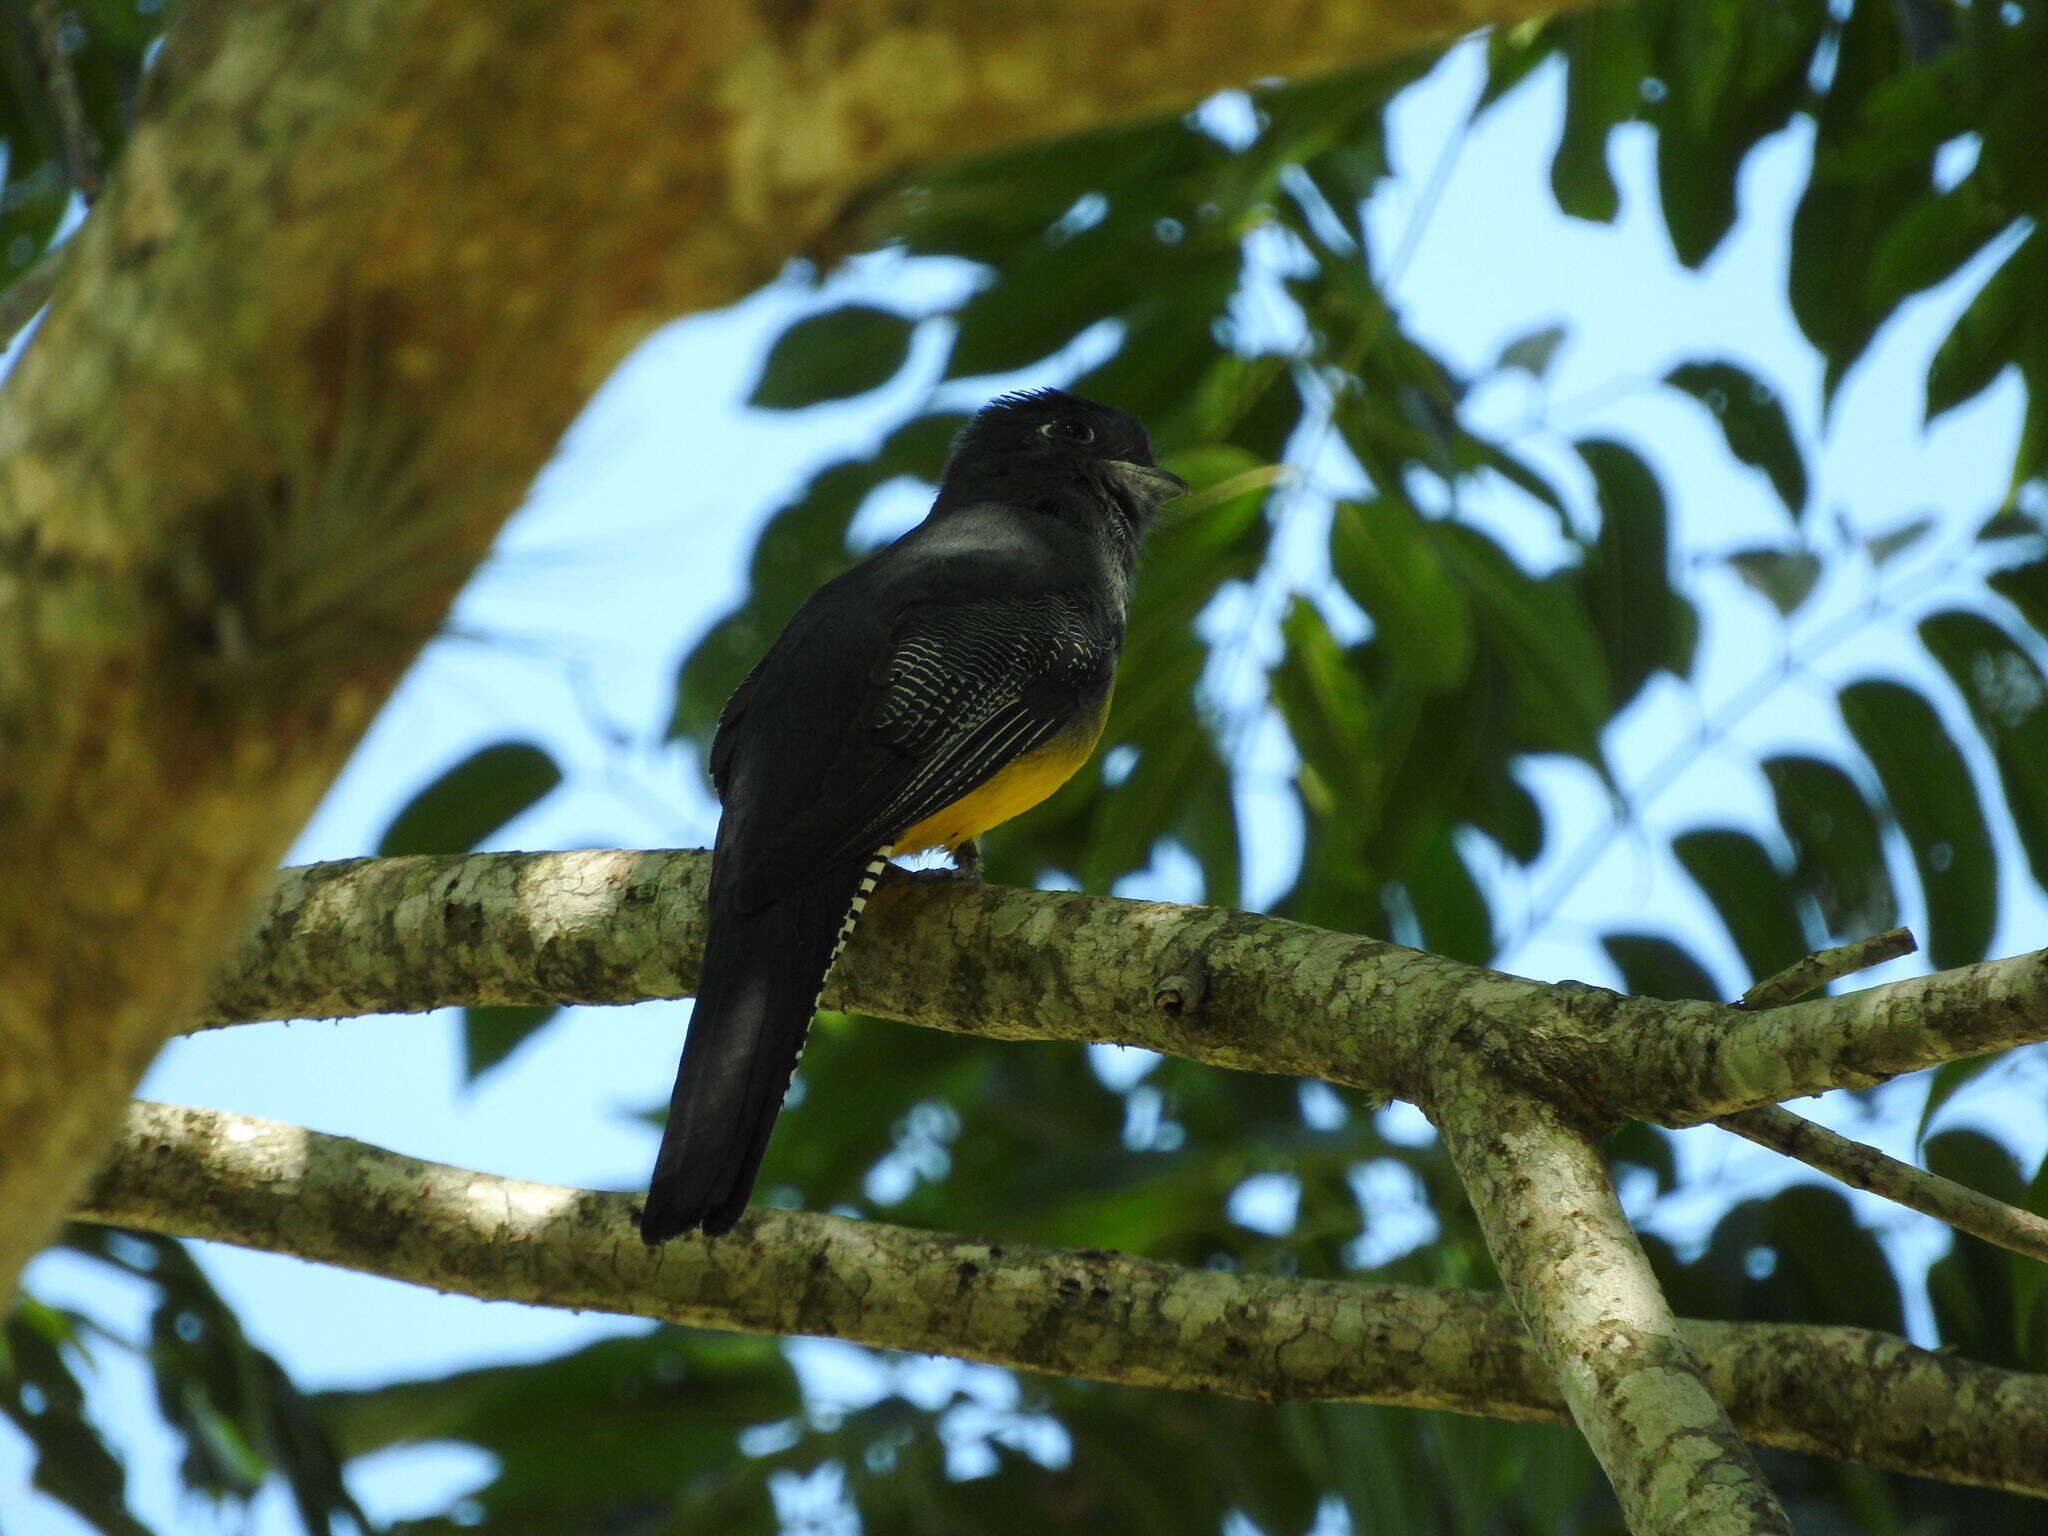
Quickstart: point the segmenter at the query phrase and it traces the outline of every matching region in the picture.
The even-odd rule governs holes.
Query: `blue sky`
[[[1552,817],[1551,848],[1532,873],[1498,873],[1510,933],[1530,911],[1555,913],[1501,957],[1506,967],[1538,977],[1614,981],[1594,940],[1611,928],[1659,928],[1703,952],[1732,993],[1747,979],[1691,886],[1660,851],[1674,829],[1726,823],[1773,835],[1765,786],[1745,765],[1762,746],[1840,757],[1847,743],[1831,702],[1840,683],[1878,671],[1934,681],[1905,621],[1881,625],[1814,655],[1813,639],[1880,590],[1913,593],[2003,492],[2016,426],[2017,386],[2009,379],[1923,437],[1917,418],[1924,361],[1984,272],[1983,263],[1903,311],[1845,387],[1822,436],[1816,363],[1785,306],[1784,229],[1805,168],[1807,135],[1789,130],[1751,158],[1736,233],[1701,274],[1675,265],[1656,212],[1650,135],[1632,127],[1613,146],[1624,211],[1613,227],[1563,219],[1549,200],[1546,164],[1558,132],[1558,79],[1542,71],[1469,134],[1460,131],[1478,78],[1478,54],[1467,46],[1401,99],[1393,115],[1396,176],[1369,211],[1408,324],[1466,370],[1479,371],[1515,336],[1552,321],[1569,331],[1547,383],[1504,381],[1473,403],[1482,424],[1522,430],[1517,445],[1570,487],[1585,488],[1566,436],[1605,432],[1646,449],[1662,475],[1682,549],[1696,556],[1790,540],[1786,517],[1763,476],[1732,461],[1703,410],[1654,382],[1681,358],[1732,355],[1781,389],[1813,459],[1817,539],[1871,535],[1928,512],[1938,530],[1880,574],[1848,560],[1787,634],[1763,600],[1719,572],[1699,581],[1706,663],[1692,685],[1656,680],[1615,735],[1621,782],[1668,781],[1630,832],[1583,767],[1544,759],[1526,770]],[[926,333],[900,379],[859,402],[782,415],[742,407],[767,341],[820,296],[792,280],[725,312],[667,326],[630,357],[577,423],[438,639],[405,682],[292,852],[294,862],[365,853],[410,791],[479,744],[514,736],[544,742],[570,770],[564,788],[504,831],[498,846],[704,845],[715,811],[683,753],[659,743],[679,656],[744,591],[744,561],[762,517],[816,466],[870,441],[931,387],[941,337]],[[148,1077],[146,1095],[269,1116],[468,1166],[557,1183],[631,1188],[643,1177],[655,1136],[633,1113],[666,1096],[689,1005],[572,1011],[472,1090],[463,1087],[453,1015],[250,1027],[174,1043]],[[464,1300],[282,1259],[207,1246],[200,1258],[261,1340],[309,1386],[368,1384],[491,1361],[539,1357],[634,1323]],[[1645,1222],[1684,1245],[1734,1199],[1785,1181],[1787,1164],[1707,1129],[1679,1138],[1694,1183],[1662,1203],[1626,1190]],[[1253,905],[1284,887],[1299,845],[1284,744],[1268,729],[1246,740],[1244,805]],[[474,1453],[431,1449],[386,1455],[362,1471],[358,1492],[384,1518],[429,1509],[483,1474]],[[822,1343],[797,1348],[817,1392],[856,1400],[895,1383],[978,1382],[993,1413],[1007,1402],[1001,1376],[938,1363],[888,1367]],[[826,290],[924,308],[965,280],[960,267],[882,256],[856,262]],[[1263,580],[1345,606],[1321,588],[1322,499],[1315,487],[1286,493],[1284,556]],[[1905,1153],[1923,1089],[1911,1081],[1861,1101],[1838,1095],[1800,1108]],[[176,1499],[163,1436],[142,1432],[133,1472],[137,1505],[164,1530],[210,1531],[213,1517]],[[1431,1218],[1391,1164],[1362,1176],[1382,1244],[1426,1238]],[[2007,1114],[2034,1070],[2023,1066],[1959,1104],[1956,1114],[1996,1120],[2024,1157],[2043,1153],[2039,1116]],[[1999,952],[2039,946],[2048,911],[2017,858],[2007,857]],[[31,1272],[34,1285],[133,1318],[135,1299],[56,1255]],[[1473,512],[1531,561],[1556,558],[1556,532],[1504,497]],[[108,1427],[125,1439],[152,1418],[140,1374],[111,1360],[104,1374]],[[1859,1197],[1863,1216],[1918,1261],[1941,1246],[1933,1224]],[[898,489],[866,510],[857,532],[878,539],[922,513],[920,497]],[[1790,658],[1799,663],[1712,742],[1697,730]],[[19,1536],[77,1531],[64,1513],[35,1500],[8,1527]],[[21,1504],[25,1461],[0,1431],[0,1507]],[[1246,1194],[1244,1219],[1267,1221],[1292,1198],[1281,1179]],[[1171,859],[1130,888],[1169,897],[1190,893]],[[968,392],[1071,377],[1075,357]],[[1105,1076],[1142,1076],[1143,1053],[1103,1052]],[[268,1501],[258,1528],[292,1530],[281,1500]],[[1395,1108],[1389,1129],[1415,1135],[1419,1116]],[[1275,616],[1274,592],[1232,598]]]

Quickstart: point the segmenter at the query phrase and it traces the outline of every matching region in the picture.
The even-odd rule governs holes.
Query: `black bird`
[[[1054,389],[1002,396],[974,415],[953,446],[932,511],[917,528],[813,593],[724,707],[709,759],[722,807],[708,897],[708,935],[697,1000],[639,1230],[650,1245],[695,1228],[727,1232],[745,1208],[828,972],[889,856],[963,844],[1045,798],[1086,760],[1102,730],[1125,628],[1131,572],[1142,532],[1160,503],[1187,490],[1182,480],[1156,467],[1145,430],[1125,413]]]

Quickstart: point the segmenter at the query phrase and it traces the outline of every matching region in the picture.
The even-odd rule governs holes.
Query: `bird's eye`
[[[1041,434],[1048,438],[1084,444],[1092,442],[1096,436],[1093,429],[1084,422],[1071,419],[1058,419],[1045,423],[1040,429]]]

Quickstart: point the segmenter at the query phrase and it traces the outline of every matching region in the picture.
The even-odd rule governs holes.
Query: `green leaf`
[[[1719,246],[1735,219],[1738,179],[1753,147],[1782,128],[1808,102],[1807,80],[1827,15],[1819,0],[1789,0],[1758,13],[1730,0],[1704,0],[1700,3],[1665,7],[1655,72],[1664,94],[1651,93],[1644,113],[1657,129],[1657,177],[1665,225],[1679,261],[1698,268]]]
[[[556,1005],[478,1005],[465,1008],[463,1017],[464,1079],[471,1083],[504,1059],[559,1011]]]
[[[1403,500],[1392,498],[1365,504],[1339,502],[1334,509],[1330,546],[1332,569],[1339,582],[1373,620],[1393,666],[1413,676],[1417,687],[1426,692],[1449,690],[1463,682],[1472,665],[1476,643],[1471,608],[1464,586],[1457,580],[1424,520]]]
[[[747,403],[758,408],[789,410],[860,395],[880,387],[896,375],[907,360],[915,324],[905,315],[868,305],[854,304],[806,316],[785,329],[772,346]]]
[[[1709,137],[1691,132],[1667,121],[1657,134],[1657,180],[1666,229],[1675,258],[1685,267],[1697,269],[1712,255],[1734,223],[1736,212],[1735,180],[1728,165],[1720,163],[1719,146]],[[1689,12],[1708,7],[1684,7]]]
[[[1567,327],[1561,323],[1550,323],[1524,333],[1503,346],[1493,365],[1495,372],[1517,369],[1540,381],[1546,376],[1558,350],[1567,337]]]
[[[1809,487],[1804,461],[1783,406],[1775,390],[1739,365],[1725,360],[1683,363],[1666,374],[1664,382],[1694,397],[1714,417],[1731,452],[1742,462],[1764,471],[1788,510],[1797,518],[1807,504]]]
[[[1681,673],[1689,668],[1693,623],[1688,604],[1671,585],[1668,520],[1663,492],[1652,470],[1633,450],[1609,439],[1586,439],[1575,445],[1593,477],[1601,511],[1600,530],[1581,573],[1586,607],[1602,645],[1617,707],[1633,698],[1653,672],[1663,667]]]
[[[2037,560],[1995,572],[1988,579],[1988,585],[2017,610],[2026,623],[2038,635],[2048,639],[2048,560]]]
[[[1674,855],[1711,902],[1742,957],[1752,983],[1772,975],[1810,952],[1794,903],[1792,889],[1761,844],[1749,834],[1731,829],[1709,829],[1683,833],[1671,841]]]
[[[0,1417],[12,1422],[32,1452],[31,1486],[61,1503],[104,1536],[151,1536],[127,1509],[124,1470],[84,1412],[85,1394],[61,1347],[70,1330],[58,1315],[27,1296],[17,1301],[0,1337],[6,1348],[0,1371]]]
[[[1933,615],[1920,623],[1919,634],[1930,655],[1941,665],[1967,706],[1995,761],[2005,793],[2006,804],[2037,881],[2048,886],[2048,681],[2035,661],[1998,626],[1974,613],[1952,611]]]
[[[1885,533],[1865,540],[1865,548],[1873,563],[1881,567],[1897,555],[1921,540],[1937,526],[1935,517],[1923,515],[1909,519]]]
[[[2017,507],[2005,506],[1993,511],[1978,528],[1975,537],[1978,541],[1992,542],[2014,539],[2040,540],[2044,528],[2039,520]]]
[[[1565,36],[1563,26],[1539,19],[1530,19],[1517,24],[1496,26],[1486,30],[1487,74],[1482,90],[1472,109],[1472,121],[1476,122],[1498,101],[1502,99],[1557,51]]]
[[[970,418],[962,412],[938,412],[912,418],[892,431],[878,452],[877,458],[894,473],[907,475],[935,485],[958,434]]]
[[[2012,223],[2012,215],[1987,200],[1978,177],[1972,177],[1946,191],[1930,191],[1906,209],[1879,240],[1867,274],[1868,301],[1878,312],[1887,312],[1912,295],[1945,281]]]
[[[1781,614],[1789,617],[1808,597],[1822,574],[1821,561],[1809,551],[1758,548],[1734,552],[1724,559],[1743,582],[1771,602]]]
[[[392,1385],[321,1393],[321,1413],[358,1454],[430,1440],[455,1441],[487,1450],[496,1462],[494,1477],[473,1494],[481,1530],[595,1532],[645,1529],[652,1511],[678,1510],[678,1529],[775,1530],[764,1480],[770,1467],[735,1451],[732,1434],[740,1426],[788,1421],[803,1411],[792,1372],[773,1341],[662,1328],[628,1337],[602,1339],[551,1359],[480,1367]],[[435,1522],[433,1530],[461,1529],[455,1522]],[[749,1509],[758,1510],[762,1525],[747,1523]]]
[[[1478,467],[1491,470],[1555,514],[1559,531],[1568,538],[1574,535],[1572,521],[1564,499],[1553,484],[1519,457],[1493,444],[1474,440],[1471,456]]]
[[[1301,758],[1300,785],[1310,815],[1320,818],[1343,818],[1367,829],[1377,822],[1382,790],[1379,755],[1371,751],[1377,710],[1362,678],[1313,605],[1297,595],[1281,627],[1287,647],[1272,679],[1274,694]]]
[[[1656,1192],[1661,1196],[1672,1192],[1681,1186],[1671,1137],[1658,1128],[1640,1121],[1626,1121],[1607,1140],[1607,1151],[1611,1160],[1644,1168],[1654,1176]]]
[[[307,1532],[327,1532],[344,1516],[357,1529],[369,1529],[343,1482],[337,1448],[291,1380],[273,1358],[249,1342],[235,1316],[180,1242],[143,1233],[75,1226],[66,1231],[65,1245],[119,1270],[152,1291],[147,1347],[159,1411],[183,1444],[180,1476],[188,1491],[244,1507],[262,1488],[283,1482]]]
[[[1760,765],[1774,795],[1778,818],[1794,853],[1793,885],[1815,903],[1830,937],[1841,942],[1883,932],[1897,925],[1896,900],[1885,862],[1878,819],[1851,778],[1837,766],[1811,757],[1779,755]]]
[[[1460,813],[1521,864],[1534,863],[1545,847],[1546,829],[1541,807],[1532,795],[1514,777],[1506,763],[1497,769],[1477,775],[1470,792],[1460,806]]]
[[[1421,930],[1424,949],[1480,966],[1492,959],[1496,943],[1492,915],[1484,894],[1450,837],[1446,835],[1435,840],[1416,861],[1402,883]]]
[[[563,776],[551,757],[540,747],[525,742],[502,742],[483,748],[443,772],[438,778],[417,793],[393,820],[377,847],[380,856],[465,852],[478,846],[516,816],[530,808],[559,784]]]
[[[2044,247],[2038,232],[2018,247],[1986,281],[1937,349],[1929,365],[1925,389],[1925,419],[1930,422],[1982,392],[2014,361],[2014,342],[2019,325],[2039,287],[2031,279]]]
[[[1607,144],[1612,128],[1634,116],[1640,105],[1639,83],[1649,69],[1643,17],[1626,10],[1587,12],[1567,19],[1558,30],[1569,40],[1564,127],[1551,167],[1551,187],[1559,208],[1569,215],[1598,222],[1611,222],[1619,211],[1619,196],[1607,162]]]
[[[1935,969],[1948,969],[1982,959],[1993,935],[1997,912],[1996,866],[1991,841],[1969,768],[1932,707],[1913,690],[1885,679],[1851,683],[1838,697],[1845,724],[1877,772],[1895,818],[1912,851],[1928,912],[1927,950]]]
[[[1938,1112],[1960,1089],[1998,1063],[2005,1053],[1993,1052],[1980,1056],[1943,1063],[1929,1074],[1929,1089],[1916,1127],[1915,1145],[1923,1143]]]
[[[1597,636],[1572,583],[1556,578],[1539,580],[1518,568],[1494,542],[1471,528],[1445,523],[1426,525],[1446,566],[1465,589],[1483,649],[1505,667],[1515,697],[1517,727],[1531,749],[1564,751],[1597,762],[1599,736],[1613,708],[1606,663]]]
[[[1781,1191],[1765,1202],[1765,1236],[1781,1260],[1770,1287],[1779,1297],[1765,1314],[1775,1319],[1806,1319],[1894,1333],[1903,1329],[1903,1305],[1896,1279],[1874,1235],[1857,1221],[1847,1199],[1835,1188],[1801,1183]]]
[[[1831,77],[1815,111],[1818,129],[1812,175],[1794,216],[1789,268],[1789,295],[1797,322],[1826,358],[1824,394],[1829,399],[1888,313],[1866,301],[1866,275],[1879,241],[1932,183],[1932,161],[1941,144],[1962,130],[1941,109],[1942,90],[1922,93],[1912,107],[1881,123],[1876,97],[1890,87],[1926,79],[1925,73],[1909,70],[1891,5],[1856,5],[1832,31]]]
[[[1603,934],[1600,943],[1622,977],[1625,990],[1633,995],[1663,999],[1721,1000],[1720,990],[1696,959],[1676,944],[1655,935],[1635,933]]]

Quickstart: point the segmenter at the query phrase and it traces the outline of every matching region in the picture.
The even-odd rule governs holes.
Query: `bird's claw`
[[[969,838],[950,851],[951,867],[926,869],[911,872],[909,878],[920,883],[936,884],[981,883],[983,879],[983,856],[977,841]]]

